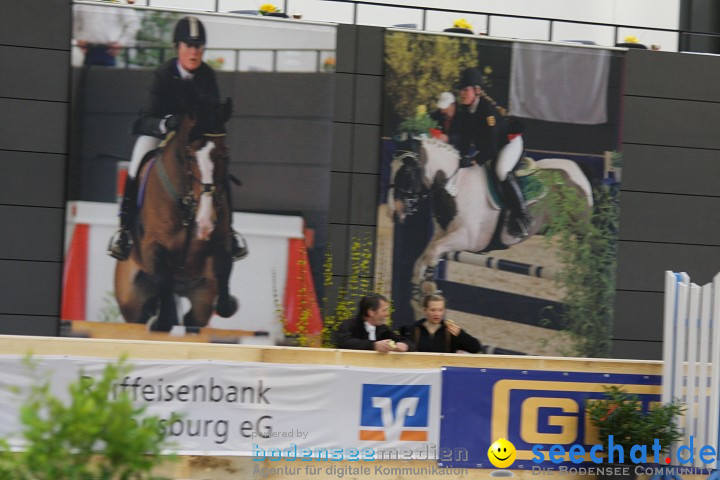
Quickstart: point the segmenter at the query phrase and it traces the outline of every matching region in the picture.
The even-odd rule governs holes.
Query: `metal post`
[[[549,36],[548,41],[552,42],[553,40],[553,34],[554,22],[555,21],[551,20],[549,22]]]
[[[355,2],[353,5],[353,24],[356,25],[357,25],[358,6],[357,2],[356,4]]]
[[[272,61],[273,67],[272,72],[276,72],[277,70],[277,53],[278,53],[276,49],[273,49],[272,52]]]
[[[423,13],[422,18],[422,25],[421,30],[426,30],[427,28],[427,9],[425,8],[423,8],[422,13]]]
[[[319,50],[316,50],[316,64],[317,70],[319,73],[322,72],[321,57],[321,50],[317,49]]]
[[[490,32],[491,16],[489,13],[486,18],[486,35],[490,36]]]

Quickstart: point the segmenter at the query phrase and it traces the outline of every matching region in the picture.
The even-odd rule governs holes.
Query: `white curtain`
[[[605,50],[535,44],[516,43],[513,47],[509,102],[509,113],[515,116],[549,121],[582,124],[601,124],[607,122],[607,97],[610,56],[610,52]]]

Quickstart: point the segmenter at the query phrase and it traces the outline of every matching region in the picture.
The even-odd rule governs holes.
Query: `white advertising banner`
[[[441,369],[422,370],[378,369],[342,366],[322,366],[201,361],[133,361],[131,373],[117,380],[113,394],[127,392],[136,403],[148,407],[148,414],[168,419],[179,413],[180,418],[162,425],[179,454],[252,456],[269,459],[282,457],[364,460],[389,459],[438,459]],[[53,391],[60,396],[66,395],[67,385],[82,375],[99,378],[108,359],[61,356],[34,356],[37,367],[32,372],[19,356],[0,355],[0,437],[10,438],[13,447],[22,448],[18,410],[23,398],[10,391],[9,386],[25,389],[40,378],[51,378]]]

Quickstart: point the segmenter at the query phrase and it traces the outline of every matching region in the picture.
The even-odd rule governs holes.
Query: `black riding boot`
[[[232,194],[229,181],[226,181],[226,194],[229,212],[229,222],[231,251],[231,255],[233,262],[245,258],[249,252],[246,241],[243,236],[232,228],[233,220]]]
[[[120,227],[115,233],[111,239],[108,248],[108,254],[118,260],[126,260],[129,256],[133,242],[130,230],[135,221],[136,213],[137,209],[136,205],[137,199],[137,180],[128,176],[125,183],[125,187],[120,209]]]
[[[525,237],[528,236],[528,230],[532,222],[532,218],[528,212],[526,203],[521,189],[513,172],[509,172],[504,183],[505,187],[506,197],[511,204],[513,211],[515,221],[510,223],[510,227],[514,224],[516,228],[508,228],[511,234]]]

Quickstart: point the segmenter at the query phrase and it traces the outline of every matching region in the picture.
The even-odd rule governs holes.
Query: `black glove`
[[[167,115],[163,120],[166,132],[175,131],[179,129],[181,123],[182,117],[179,115]]]
[[[472,155],[474,156],[463,155],[460,160],[459,164],[459,168],[465,168],[473,166],[476,162],[476,156]]]

